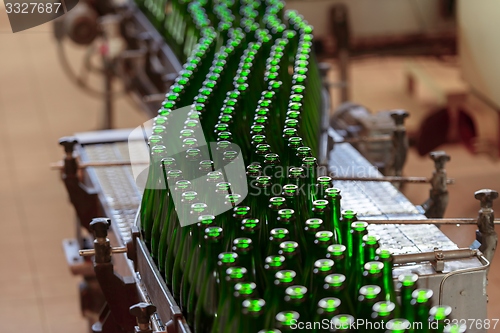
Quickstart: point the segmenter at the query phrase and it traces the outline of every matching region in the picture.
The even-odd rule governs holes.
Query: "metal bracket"
[[[409,113],[404,110],[394,110],[390,114],[395,123],[395,127],[392,138],[394,149],[393,158],[394,156],[393,164],[393,168],[396,176],[401,176],[403,167],[406,161],[408,149],[409,145],[404,124],[406,118],[409,117]]]
[[[491,263],[497,247],[498,240],[498,236],[495,230],[495,225],[494,212],[492,208],[494,200],[498,198],[499,194],[497,191],[489,189],[483,189],[475,192],[475,198],[480,201],[481,207],[479,211],[478,220],[477,219],[478,230],[476,233],[478,242],[481,243],[480,251],[484,253],[485,258]]]
[[[94,234],[94,250],[80,252],[80,254],[85,256],[94,255],[94,271],[107,303],[101,312],[99,321],[92,326],[94,332],[110,333],[121,332],[129,332],[133,331],[136,323],[134,318],[129,312],[129,308],[133,305],[139,302],[139,297],[135,279],[119,276],[114,270],[112,259],[112,253],[122,253],[126,252],[126,248],[112,248],[108,236],[108,230],[110,226],[110,220],[106,218],[94,218],[90,224],[90,228]]]
[[[135,333],[158,333],[158,331],[154,331],[151,327],[151,323],[150,318],[156,311],[156,307],[148,303],[142,302],[134,305],[130,307],[130,313],[137,318],[137,326],[135,326]]]
[[[448,181],[445,166],[446,162],[450,161],[450,156],[443,151],[436,151],[429,154],[435,165],[435,170],[430,181],[431,185],[431,189],[429,193],[429,199],[421,205],[425,212],[426,217],[431,218],[443,218],[449,199],[449,194],[447,188]]]
[[[435,254],[435,259],[430,261],[435,271],[440,273],[444,271],[444,267],[445,261],[444,262],[445,255],[442,250],[437,249],[436,248],[434,252]]]
[[[59,144],[63,146],[65,150],[65,154],[64,163],[62,171],[62,179],[65,185],[70,198],[70,200],[74,207],[80,224],[89,231],[89,223],[92,219],[94,217],[99,215],[98,196],[96,190],[88,187],[81,183],[78,173],[78,162],[73,155],[75,145],[78,143],[75,137],[64,137],[59,140]],[[82,238],[79,232],[79,228],[77,228],[77,239],[82,247]]]

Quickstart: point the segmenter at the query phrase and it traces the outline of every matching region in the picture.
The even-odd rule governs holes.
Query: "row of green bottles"
[[[195,47],[193,51],[193,55],[189,57],[169,91],[166,95],[165,99],[159,111],[159,115],[168,116],[169,113],[177,108],[180,108],[191,104],[197,90],[201,88],[204,79],[208,72],[215,47],[215,34],[208,29],[206,37],[201,38],[199,42]]]
[[[358,220],[354,211],[341,211],[341,192],[332,186],[331,178],[318,175],[316,136],[319,132],[319,110],[321,106],[321,85],[312,46],[312,29],[301,16],[292,11],[284,14],[284,2],[277,0],[262,1],[195,1],[187,4],[187,15],[174,30],[186,40],[186,30],[191,21],[198,30],[217,24],[215,32],[189,39],[183,44],[184,50],[192,49],[189,59],[202,59],[201,65],[186,67],[180,78],[197,75],[196,80],[178,80],[167,95],[166,100],[154,121],[153,134],[150,138],[151,164],[140,214],[143,237],[164,279],[194,332],[257,332],[263,329],[276,332],[302,331],[295,326],[298,322],[335,322],[334,331],[349,331],[351,321],[362,319],[371,324],[394,323],[392,330],[405,332],[404,323],[436,322],[436,327],[429,325],[428,332],[445,332],[444,321],[450,314],[448,306],[431,307],[429,290],[416,288],[414,276],[400,278],[401,301],[397,300],[392,274],[393,257],[389,251],[379,248],[379,237],[368,233],[368,223]],[[248,195],[244,198],[225,177],[222,167],[239,156],[232,143],[238,144],[245,159]],[[175,133],[165,133],[175,119],[174,109],[194,102],[186,120],[173,127]],[[216,143],[216,152],[211,154],[198,147],[197,140],[203,131]],[[193,182],[201,177],[207,182],[199,194]],[[311,327],[314,332],[326,332],[331,328]],[[220,202],[231,208],[221,213],[218,209]],[[380,331],[369,328],[356,330],[363,332]],[[235,29],[235,19],[241,30]],[[220,76],[229,73],[226,80]]]
[[[232,29],[230,33],[231,37],[228,41],[225,47],[216,53],[208,74],[203,82],[203,84],[194,100],[194,106],[196,110],[200,112],[201,124],[208,142],[215,141],[214,132],[214,127],[217,121],[227,123],[231,121],[231,116],[217,119],[226,91],[232,86],[232,79],[235,72],[234,62],[241,54],[240,50],[242,45],[243,33],[241,29]]]
[[[391,256],[388,251],[377,249],[377,237],[367,235],[367,223],[358,221],[351,223],[347,242],[352,250],[349,254],[350,262],[339,260],[336,264],[332,258],[339,258],[343,245],[335,244],[335,230],[319,231],[324,221],[328,220],[328,200],[316,200],[312,203],[313,209],[303,211],[304,214],[314,214],[306,222],[305,232],[313,230],[310,235],[314,234],[314,240],[309,242],[305,241],[305,233],[298,229],[294,210],[289,208],[278,210],[275,222],[268,214],[260,215],[260,219],[249,219],[251,208],[238,205],[233,211],[233,222],[228,214],[222,217],[218,224],[228,231],[229,236],[227,240],[221,240],[223,250],[228,250],[232,240],[236,246],[232,250],[238,255],[238,245],[243,244],[246,249],[252,240],[249,236],[246,240],[237,237],[237,229],[233,227],[241,222],[243,231],[249,222],[254,230],[260,221],[266,221],[268,228],[277,227],[270,230],[270,237],[266,240],[261,233],[252,237],[260,249],[267,248],[263,266],[254,263],[263,257],[262,253],[254,256],[253,264],[244,266],[253,273],[253,281],[259,281],[258,276],[264,276],[260,283],[261,290],[269,290],[272,273],[277,269],[286,268],[287,258],[296,265],[293,266],[296,277],[298,272],[302,271],[300,279],[293,291],[293,311],[304,319],[311,315],[312,309],[305,304],[310,297],[306,297],[307,287],[311,290],[322,285],[317,281],[323,277],[327,283],[327,277],[335,284],[342,280],[341,273],[332,276],[334,266],[339,269],[349,264],[350,270],[348,275],[346,270],[343,281],[349,278],[349,286],[356,286],[354,293],[349,289],[343,296],[338,296],[339,301],[349,299],[358,295],[359,307],[351,312],[359,318],[366,315],[372,302],[376,299],[384,299],[384,294],[386,303],[393,298],[395,303],[392,281],[376,284],[380,279],[380,275],[389,276],[383,268],[388,268],[387,272],[392,273]],[[183,268],[188,267],[189,254],[195,252],[187,251],[192,245],[192,231],[187,228],[180,228],[177,223],[175,239],[169,242],[174,245],[168,253],[174,266],[166,272],[167,281],[171,280],[171,287],[173,291],[174,297],[180,298],[183,282],[188,275],[184,275]],[[187,208],[179,210],[195,216],[210,211],[204,203],[195,203],[197,194],[191,191],[183,193],[183,200]],[[285,191],[281,194],[286,198],[281,201],[300,212],[300,208],[294,197],[287,196],[288,192],[297,190],[299,183],[284,186]],[[417,299],[416,305],[419,310],[414,312],[416,317],[426,314],[425,308],[420,303],[425,305],[425,298],[430,292],[426,291],[411,295]],[[325,193],[325,199],[329,197],[329,192],[339,193],[328,187],[331,180],[318,179],[316,185],[327,186],[321,190]],[[261,189],[268,189],[271,177],[267,176],[257,176],[255,180]],[[344,224],[355,219],[355,213],[346,211],[341,222]],[[229,195],[223,186],[223,191],[216,194],[235,199],[236,194]],[[296,170],[292,170],[287,179],[288,182],[294,182]],[[315,244],[312,248],[300,248],[300,244]],[[180,253],[170,255],[172,249],[180,249]],[[197,295],[191,288],[186,293]],[[189,305],[184,308],[189,317]],[[301,250],[308,254],[301,258]],[[299,264],[301,259],[305,262],[303,266]],[[196,327],[196,314],[193,323]],[[362,265],[364,270],[358,270]],[[275,199],[270,201],[274,205]],[[213,294],[209,299],[213,301]],[[194,279],[195,286],[198,281]],[[265,227],[263,222],[260,227]],[[377,262],[369,260],[381,260]],[[362,271],[362,275],[357,274]]]
[[[294,275],[294,291],[287,290],[294,295],[290,299],[292,309],[304,319],[313,316],[316,303],[323,300],[313,300],[316,295],[324,295],[316,289],[321,287],[321,279],[325,282],[324,288],[335,292],[335,298],[344,303],[343,312],[359,318],[364,317],[377,302],[391,302],[395,307],[389,311],[396,318],[402,317],[399,312],[392,282],[392,257],[387,250],[377,249],[378,238],[367,234],[367,223],[358,221],[351,223],[349,242],[353,250],[351,255],[344,245],[335,244],[335,232],[323,229],[324,220],[328,220],[324,207],[328,200],[317,200],[313,203],[315,216],[307,220],[303,231],[298,230],[293,209],[279,209],[275,222],[266,214],[259,219],[251,218],[251,207],[236,206],[232,214],[224,214],[218,217],[208,216],[208,220],[217,225],[218,234],[225,230],[227,236],[220,239],[220,251],[233,250],[232,258],[248,255],[255,249],[260,249],[249,256],[240,264],[252,275],[250,281],[255,282],[257,290],[264,294],[262,298],[266,301],[265,291],[271,290],[273,274],[278,270],[289,269]],[[198,293],[192,286],[199,283],[196,272],[192,273],[192,282],[184,282],[191,276],[183,270],[192,266],[188,263],[197,252],[192,248],[201,245],[192,227],[179,228],[177,223],[169,255],[174,266],[166,272],[167,281],[171,280],[171,286],[174,295],[182,305],[181,296],[184,289],[186,306],[181,305],[188,316],[193,316],[191,324],[196,328],[196,310],[199,306],[189,302],[189,294],[195,300],[202,295],[203,285]],[[427,290],[412,290],[411,311],[405,310],[404,317],[411,321],[413,312],[416,323],[430,313],[428,301],[431,293]],[[209,212],[210,208],[202,203],[197,203],[197,193],[190,191],[184,191],[183,198],[186,208],[180,210],[201,220],[195,227],[205,227],[203,214]],[[215,195],[224,196],[229,201],[238,194],[228,194],[228,187],[223,187],[224,183],[217,183]],[[261,221],[267,221],[269,232],[268,240],[255,230],[265,226]],[[212,302],[212,310],[216,315],[215,304],[219,307],[219,301],[214,302],[214,293],[205,302]],[[351,220],[353,213],[345,212],[343,222]],[[258,176],[257,182],[269,181],[270,177]],[[202,275],[204,283],[211,283],[210,276]],[[206,322],[204,303],[202,314],[203,328]],[[351,287],[339,293],[343,286],[356,286],[353,291]],[[271,206],[279,199],[275,197],[269,200]],[[307,240],[306,235],[314,235],[313,242]],[[325,197],[330,193],[332,188],[325,188]],[[265,322],[269,322],[278,317],[277,313]],[[355,309],[352,305],[357,296],[358,303]],[[386,310],[394,307],[386,304],[382,307]],[[406,300],[404,288],[402,287],[402,299]],[[316,290],[311,293],[307,297],[307,290]],[[300,247],[310,243],[312,247]],[[287,206],[286,198],[281,202]],[[170,255],[176,248],[178,253]],[[241,225],[241,231],[234,225]],[[194,313],[189,311],[190,307],[194,308]],[[273,311],[269,310],[267,316]],[[251,246],[254,242],[256,247]],[[188,286],[183,288],[184,283]],[[268,298],[269,303],[273,300]]]
[[[182,252],[177,254],[173,274],[173,293],[186,313],[189,322],[197,332],[220,332],[220,329],[214,329],[210,320],[215,318],[214,325],[232,328],[244,332],[238,321],[220,318],[226,311],[219,310],[238,306],[225,291],[228,287],[220,280],[224,273],[217,269],[216,265],[238,269],[237,281],[247,281],[255,284],[255,294],[260,293],[269,306],[259,327],[272,327],[277,324],[282,330],[288,327],[279,321],[281,310],[293,311],[296,318],[306,322],[312,321],[326,315],[320,311],[326,296],[334,299],[335,311],[330,311],[330,319],[335,315],[340,313],[365,320],[375,326],[371,319],[389,320],[393,318],[404,318],[412,323],[425,323],[430,328],[420,327],[418,332],[444,332],[444,320],[448,318],[451,308],[443,306],[431,308],[430,302],[432,291],[425,289],[415,289],[416,275],[400,276],[401,306],[395,298],[392,276],[386,277],[384,258],[391,258],[387,250],[377,251],[376,261],[366,262],[361,276],[361,286],[354,297],[349,293],[345,274],[332,272],[341,271],[345,257],[341,255],[345,248],[341,245],[331,243],[333,232],[316,232],[313,251],[309,254],[315,258],[323,256],[327,258],[316,260],[310,274],[303,273],[304,266],[299,265],[301,260],[297,242],[290,241],[290,232],[285,228],[276,228],[271,231],[266,255],[278,251],[278,255],[269,255],[262,260],[262,253],[257,252],[265,247],[255,231],[259,224],[257,219],[242,219],[240,236],[248,235],[248,237],[234,237],[232,249],[222,235],[224,228],[217,226],[206,228],[208,224],[224,224],[229,235],[233,231],[230,224],[219,221],[212,215],[200,215],[199,221],[191,235],[187,229],[181,235],[179,246]],[[198,235],[204,228],[206,234],[216,233],[217,237],[218,251],[233,250],[215,255],[209,251],[196,251],[197,247],[203,249],[203,242],[199,242]],[[192,203],[190,214],[201,214],[207,205]],[[193,268],[193,260],[202,266],[194,271],[182,272],[182,267]],[[186,263],[182,266],[180,262],[186,254]],[[176,278],[181,280],[180,286],[175,284]],[[235,214],[241,209],[235,209],[233,216],[237,221]],[[248,273],[248,281],[244,277],[244,272]],[[226,269],[226,275],[230,275],[230,270]],[[195,195],[191,193],[191,203]],[[291,321],[289,329],[294,329]],[[253,247],[254,240],[258,247]],[[437,325],[429,322],[438,321]],[[235,302],[242,301],[236,297]],[[348,276],[354,276],[351,271]]]

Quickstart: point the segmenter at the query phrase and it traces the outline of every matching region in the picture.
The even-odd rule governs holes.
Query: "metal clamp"
[[[479,213],[477,222],[478,228],[476,232],[476,239],[481,245],[478,249],[483,253],[487,260],[491,262],[494,256],[497,246],[498,240],[498,236],[495,230],[495,225],[494,212],[492,208],[494,200],[498,198],[499,194],[497,191],[489,189],[483,189],[475,192],[475,198],[480,201],[481,206]]]
[[[90,231],[89,224],[93,217],[98,216],[99,212],[97,190],[88,187],[80,181],[78,170],[79,169],[77,160],[74,156],[74,149],[78,142],[75,137],[64,137],[59,140],[59,144],[64,147],[65,155],[62,170],[62,179],[64,183],[81,225]],[[77,239],[80,243],[80,247],[84,246],[79,226],[77,229]]]
[[[145,302],[141,302],[134,305],[130,307],[130,313],[137,318],[137,326],[135,326],[135,333],[152,333],[154,332],[151,327],[150,322],[150,318],[156,311],[156,306]],[[154,331],[157,332],[159,331]]]
[[[110,219],[106,218],[95,218],[89,225],[90,230],[93,231],[95,237],[94,244],[94,249],[89,249],[79,250],[79,254],[84,257],[91,256],[95,256],[95,263],[107,263],[111,262],[111,253],[123,253],[127,252],[127,247],[111,247],[109,238],[107,238],[108,230],[111,224]]]
[[[110,226],[110,219],[106,218],[94,218],[89,226],[94,235],[95,239],[93,243],[94,250],[84,250],[83,255],[94,255],[94,270],[99,284],[106,300],[106,305],[101,311],[99,317],[99,321],[92,326],[93,332],[118,332],[125,331],[130,332],[134,329],[136,322],[135,318],[129,313],[130,306],[139,302],[135,279],[127,276],[123,277],[119,275],[115,272],[111,256],[112,252],[119,253],[126,252],[126,248],[118,248],[113,252],[108,235],[108,230]]]
[[[409,117],[409,113],[404,110],[393,110],[390,115],[393,120],[394,120],[395,126],[392,139],[393,143],[394,150],[393,157],[393,168],[396,176],[402,176],[402,170],[407,158],[407,154],[409,145],[404,124],[406,118]]]
[[[429,154],[435,165],[435,170],[430,181],[431,187],[429,194],[429,199],[421,205],[425,212],[426,217],[431,218],[443,218],[449,199],[449,194],[447,188],[448,181],[445,166],[446,162],[450,161],[450,156],[443,151],[436,151]]]

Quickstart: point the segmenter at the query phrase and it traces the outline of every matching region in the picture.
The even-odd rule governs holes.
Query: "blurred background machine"
[[[355,209],[363,219],[390,219],[392,224],[371,226],[376,233],[390,235],[382,244],[390,247],[401,256],[400,263],[425,262],[417,267],[405,266],[401,268],[420,272],[427,286],[435,291],[440,303],[455,303],[454,313],[460,318],[486,318],[486,298],[484,282],[494,246],[479,237],[480,243],[474,246],[487,253],[488,260],[480,252],[459,250],[435,227],[427,224],[424,234],[418,220],[433,217],[432,224],[477,223],[471,220],[441,220],[447,203],[446,185],[452,181],[446,178],[444,165],[450,157],[443,153],[432,154],[436,167],[435,175],[427,180],[401,176],[408,146],[403,123],[405,112],[388,112],[374,115],[361,105],[345,104],[333,112],[326,94],[323,109],[322,152],[320,159],[338,179],[334,184],[342,190],[345,208]],[[151,261],[139,235],[135,220],[141,194],[136,187],[128,166],[104,166],[109,161],[126,164],[129,160],[125,142],[128,132],[78,133],[75,138],[62,140],[67,153],[64,165],[63,178],[77,213],[84,234],[78,233],[76,239],[65,242],[67,256],[74,273],[84,275],[86,283],[82,286],[83,309],[90,322],[102,323],[113,321],[112,326],[129,327],[135,326],[135,318],[129,314],[128,307],[140,301],[152,302],[157,308],[157,312],[147,309],[146,313],[153,314],[153,325],[157,331],[180,332],[188,330],[176,305]],[[131,94],[136,102],[151,115],[155,115],[159,105],[181,67],[173,52],[144,15],[131,4],[97,6],[92,3],[82,3],[82,9],[56,24],[56,35],[60,42],[66,34],[75,42],[90,46],[84,70],[92,71],[91,56],[95,50],[103,65],[97,72],[105,75],[105,90],[93,92],[105,99],[105,116],[104,127],[112,127],[112,83],[115,78],[124,86],[124,93]],[[430,199],[421,206],[413,206],[389,182],[397,184],[408,182],[431,183]],[[78,251],[92,249],[92,231],[99,238],[109,237],[115,249],[105,249],[113,252],[114,265],[96,255],[95,263],[77,256]],[[482,207],[478,223],[479,229],[490,236],[494,216],[488,210],[498,194],[493,191],[481,191],[475,194]],[[461,302],[470,301],[473,294],[474,312],[461,312]],[[110,217],[111,233],[103,232],[106,221],[91,220],[98,216]],[[352,166],[369,171],[361,176],[351,172],[338,172]],[[83,78],[76,78],[77,83],[86,87]],[[99,325],[93,327],[94,331],[107,330]],[[113,269],[124,278],[117,281]],[[75,147],[79,158],[77,163],[73,154]],[[332,84],[324,77],[325,88]],[[372,165],[376,166],[385,176],[397,176],[385,178]],[[87,166],[81,174],[78,166]],[[104,302],[108,304],[104,311],[100,309]],[[140,321],[144,321],[139,312],[135,311]],[[380,193],[387,194],[386,199],[380,197]],[[440,249],[433,253],[435,244]],[[101,271],[101,264],[108,268]],[[296,6],[293,0],[288,6]],[[352,149],[350,142],[359,150]],[[408,252],[414,256],[404,257]],[[103,168],[95,164],[104,163]],[[133,263],[126,259],[123,251]]]

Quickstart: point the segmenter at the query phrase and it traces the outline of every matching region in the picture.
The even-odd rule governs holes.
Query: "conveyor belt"
[[[333,185],[341,190],[342,200],[342,208],[355,210],[360,218],[381,219],[426,219],[410,201],[389,182],[372,182],[338,181]],[[381,237],[380,245],[392,249],[394,254],[425,252],[432,251],[436,247],[440,249],[457,249],[457,245],[450,240],[435,225],[370,225],[369,230]],[[339,176],[382,177],[381,173],[372,165],[354,148],[348,144],[338,144],[334,148],[330,156],[329,172]],[[329,130],[330,135],[337,141],[344,139],[333,130]]]
[[[119,227],[120,234],[124,243],[128,242],[131,238],[131,234],[130,229],[134,222],[141,199],[141,193],[139,192],[134,180],[130,166],[117,166],[119,167],[97,168],[89,168],[89,172],[94,174],[98,182],[93,186],[99,186],[102,194],[105,198],[105,202],[113,220]],[[90,161],[110,161],[129,160],[127,142],[117,142],[115,143],[97,144],[85,145],[83,149],[85,153],[82,159]]]

